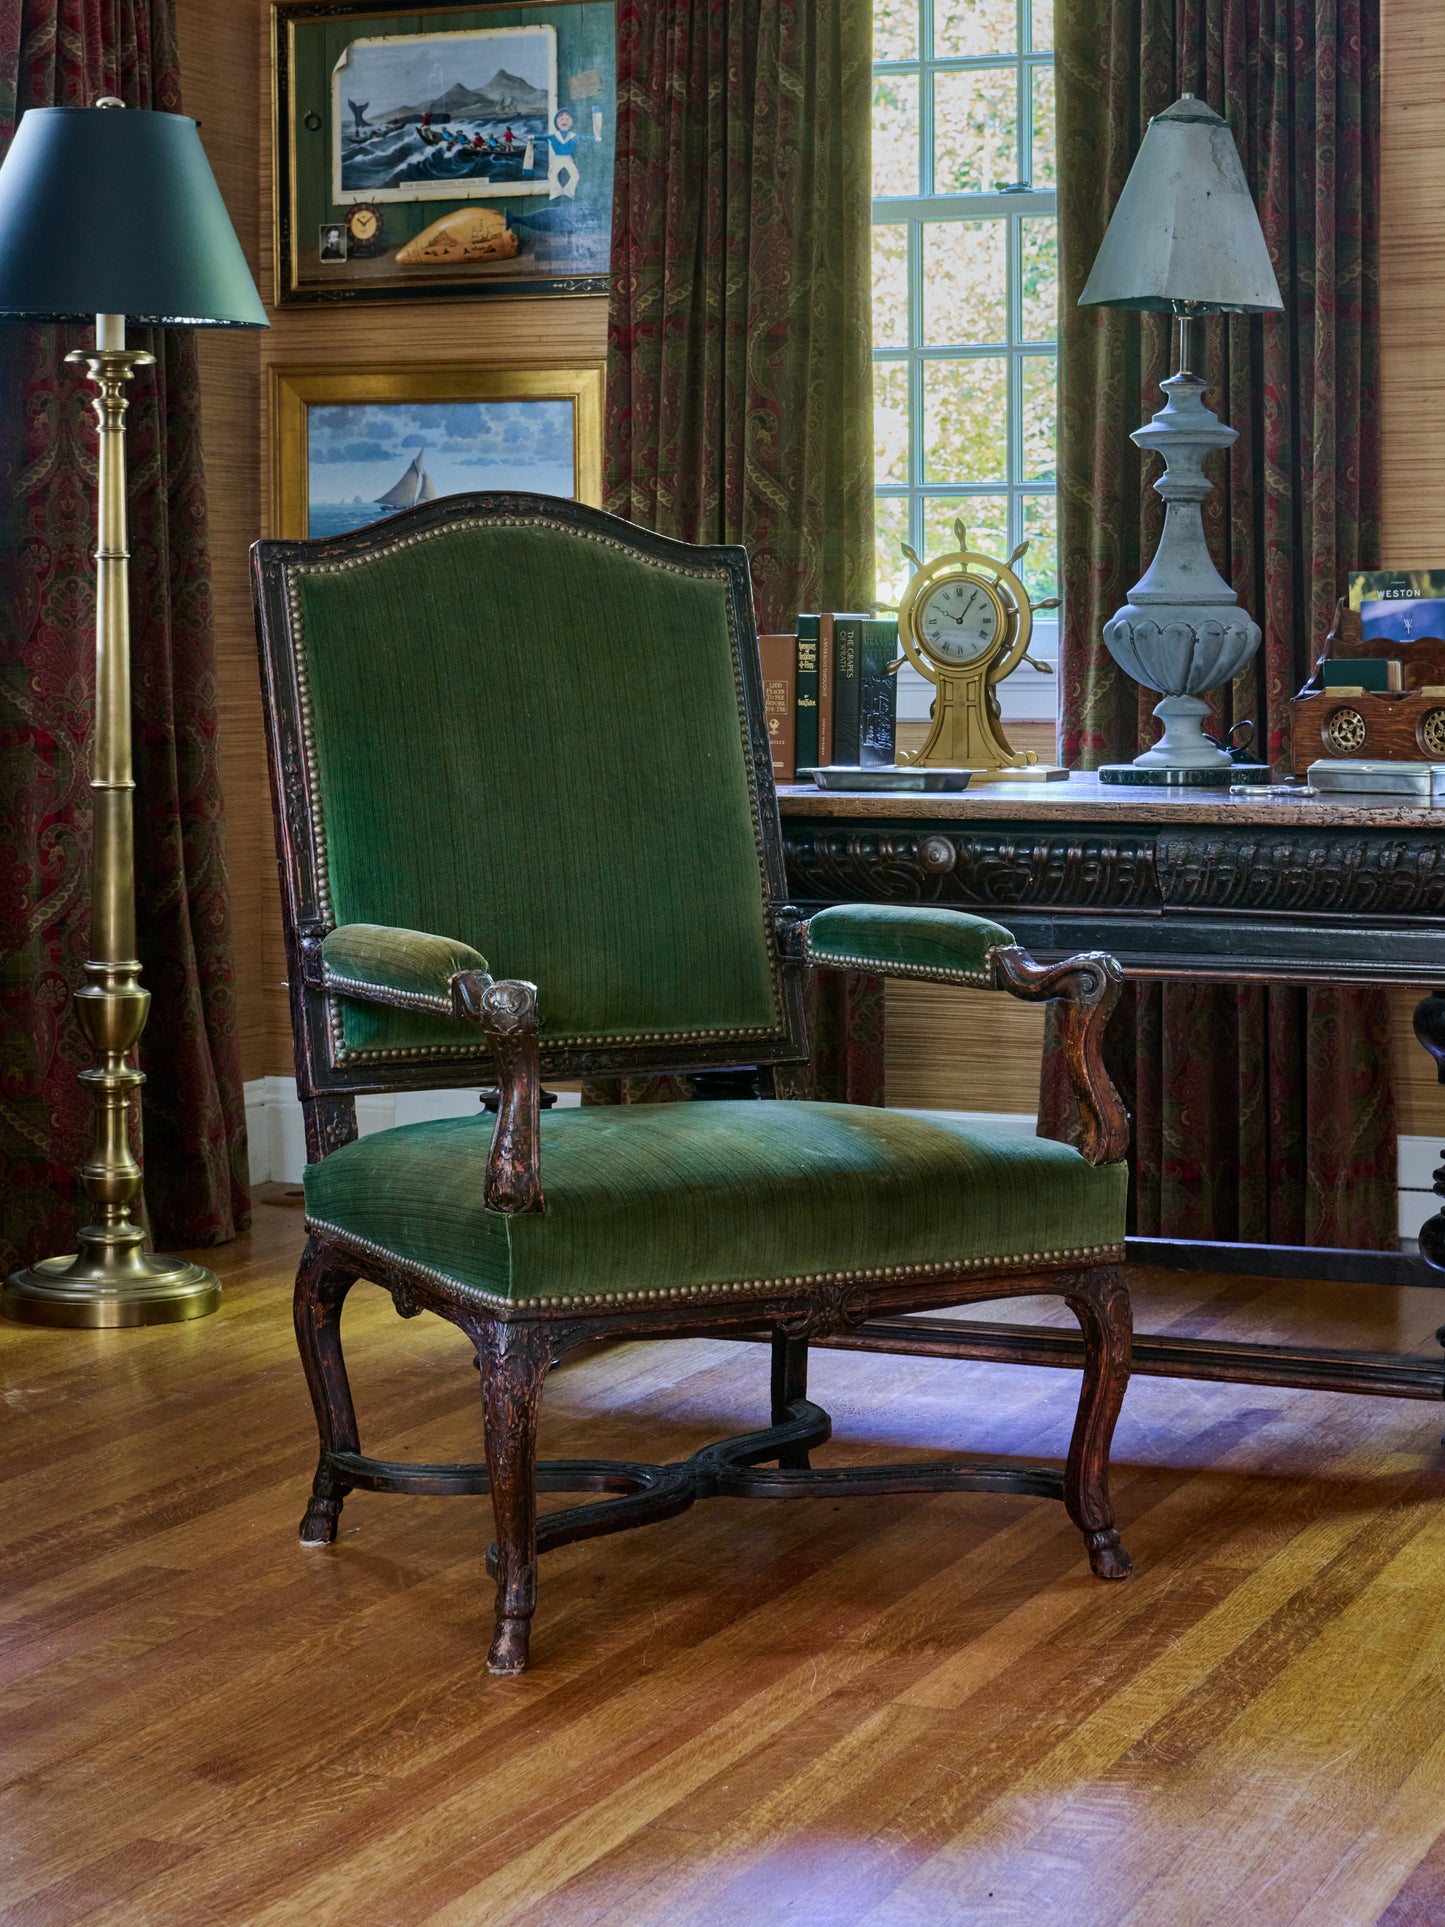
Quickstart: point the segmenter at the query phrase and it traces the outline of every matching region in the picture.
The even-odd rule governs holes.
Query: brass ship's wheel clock
[[[1068,776],[1063,768],[1041,764],[1033,752],[1014,752],[1003,730],[995,686],[1023,662],[1047,674],[1050,668],[1028,656],[1034,606],[1014,568],[1030,546],[1025,539],[1003,563],[969,548],[964,523],[954,522],[959,549],[926,563],[905,543],[904,554],[917,570],[907,584],[898,610],[899,637],[907,659],[936,687],[931,730],[921,749],[898,760],[911,766],[971,770],[987,780],[1053,780]],[[1056,599],[1037,605],[1041,610],[1059,606]]]

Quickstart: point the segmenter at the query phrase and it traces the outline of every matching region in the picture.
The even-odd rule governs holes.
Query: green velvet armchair
[[[330,1544],[350,1490],[490,1494],[496,1523],[493,1673],[525,1667],[540,1549],[677,1514],[702,1497],[1005,1489],[1062,1499],[1101,1578],[1128,1574],[1107,1490],[1108,1447],[1127,1379],[1131,1320],[1122,1274],[1127,1121],[1100,1063],[1100,1038],[1121,983],[1117,964],[1098,954],[1038,965],[994,922],[939,908],[840,907],[804,920],[787,903],[745,552],[679,544],[571,502],[521,494],[456,496],[325,541],[258,543],[253,560],[300,1094],[307,1119],[306,1247],[296,1284],[296,1330],[321,1436],[303,1543]],[[871,1316],[1042,1292],[1061,1294],[1083,1325],[1087,1358],[1073,1442],[1064,1470],[950,1463],[830,1471],[810,1463],[831,1422],[805,1394],[808,1341],[854,1330]],[[881,972],[1055,1000],[1084,1128],[1082,1147],[994,1133],[943,1115],[807,1101],[802,979],[813,966]],[[668,1466],[535,1460],[538,1399],[553,1361],[593,1338],[772,1335],[771,1425]],[[403,1317],[426,1308],[461,1328],[480,1362],[486,1464],[421,1467],[363,1455],[339,1340],[341,1304],[359,1277],[386,1288]],[[756,1066],[762,1099],[547,1109],[541,1080],[731,1067]],[[356,1135],[357,1094],[492,1083],[494,1112]],[[537,1519],[538,1490],[605,1495]]]

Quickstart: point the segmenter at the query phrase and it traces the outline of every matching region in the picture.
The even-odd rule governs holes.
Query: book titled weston
[[[768,730],[774,780],[781,783],[793,782],[796,772],[795,745],[797,663],[797,642],[795,636],[762,634],[758,637],[763,686],[765,719]]]

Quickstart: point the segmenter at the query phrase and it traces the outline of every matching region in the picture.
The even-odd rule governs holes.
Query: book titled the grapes
[[[894,667],[899,653],[897,620],[841,613],[833,616],[834,668],[832,764],[851,767],[881,767],[895,762],[897,683]]]

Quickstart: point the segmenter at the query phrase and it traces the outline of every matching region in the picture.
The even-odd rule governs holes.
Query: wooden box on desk
[[[1291,704],[1293,773],[1302,778],[1312,763],[1324,757],[1445,762],[1445,639],[1427,636],[1389,645],[1362,636],[1360,612],[1349,609],[1343,599],[1337,604],[1334,623],[1313,672]],[[1322,662],[1377,657],[1388,652],[1402,662],[1404,688],[1400,691],[1353,693],[1323,688]]]

